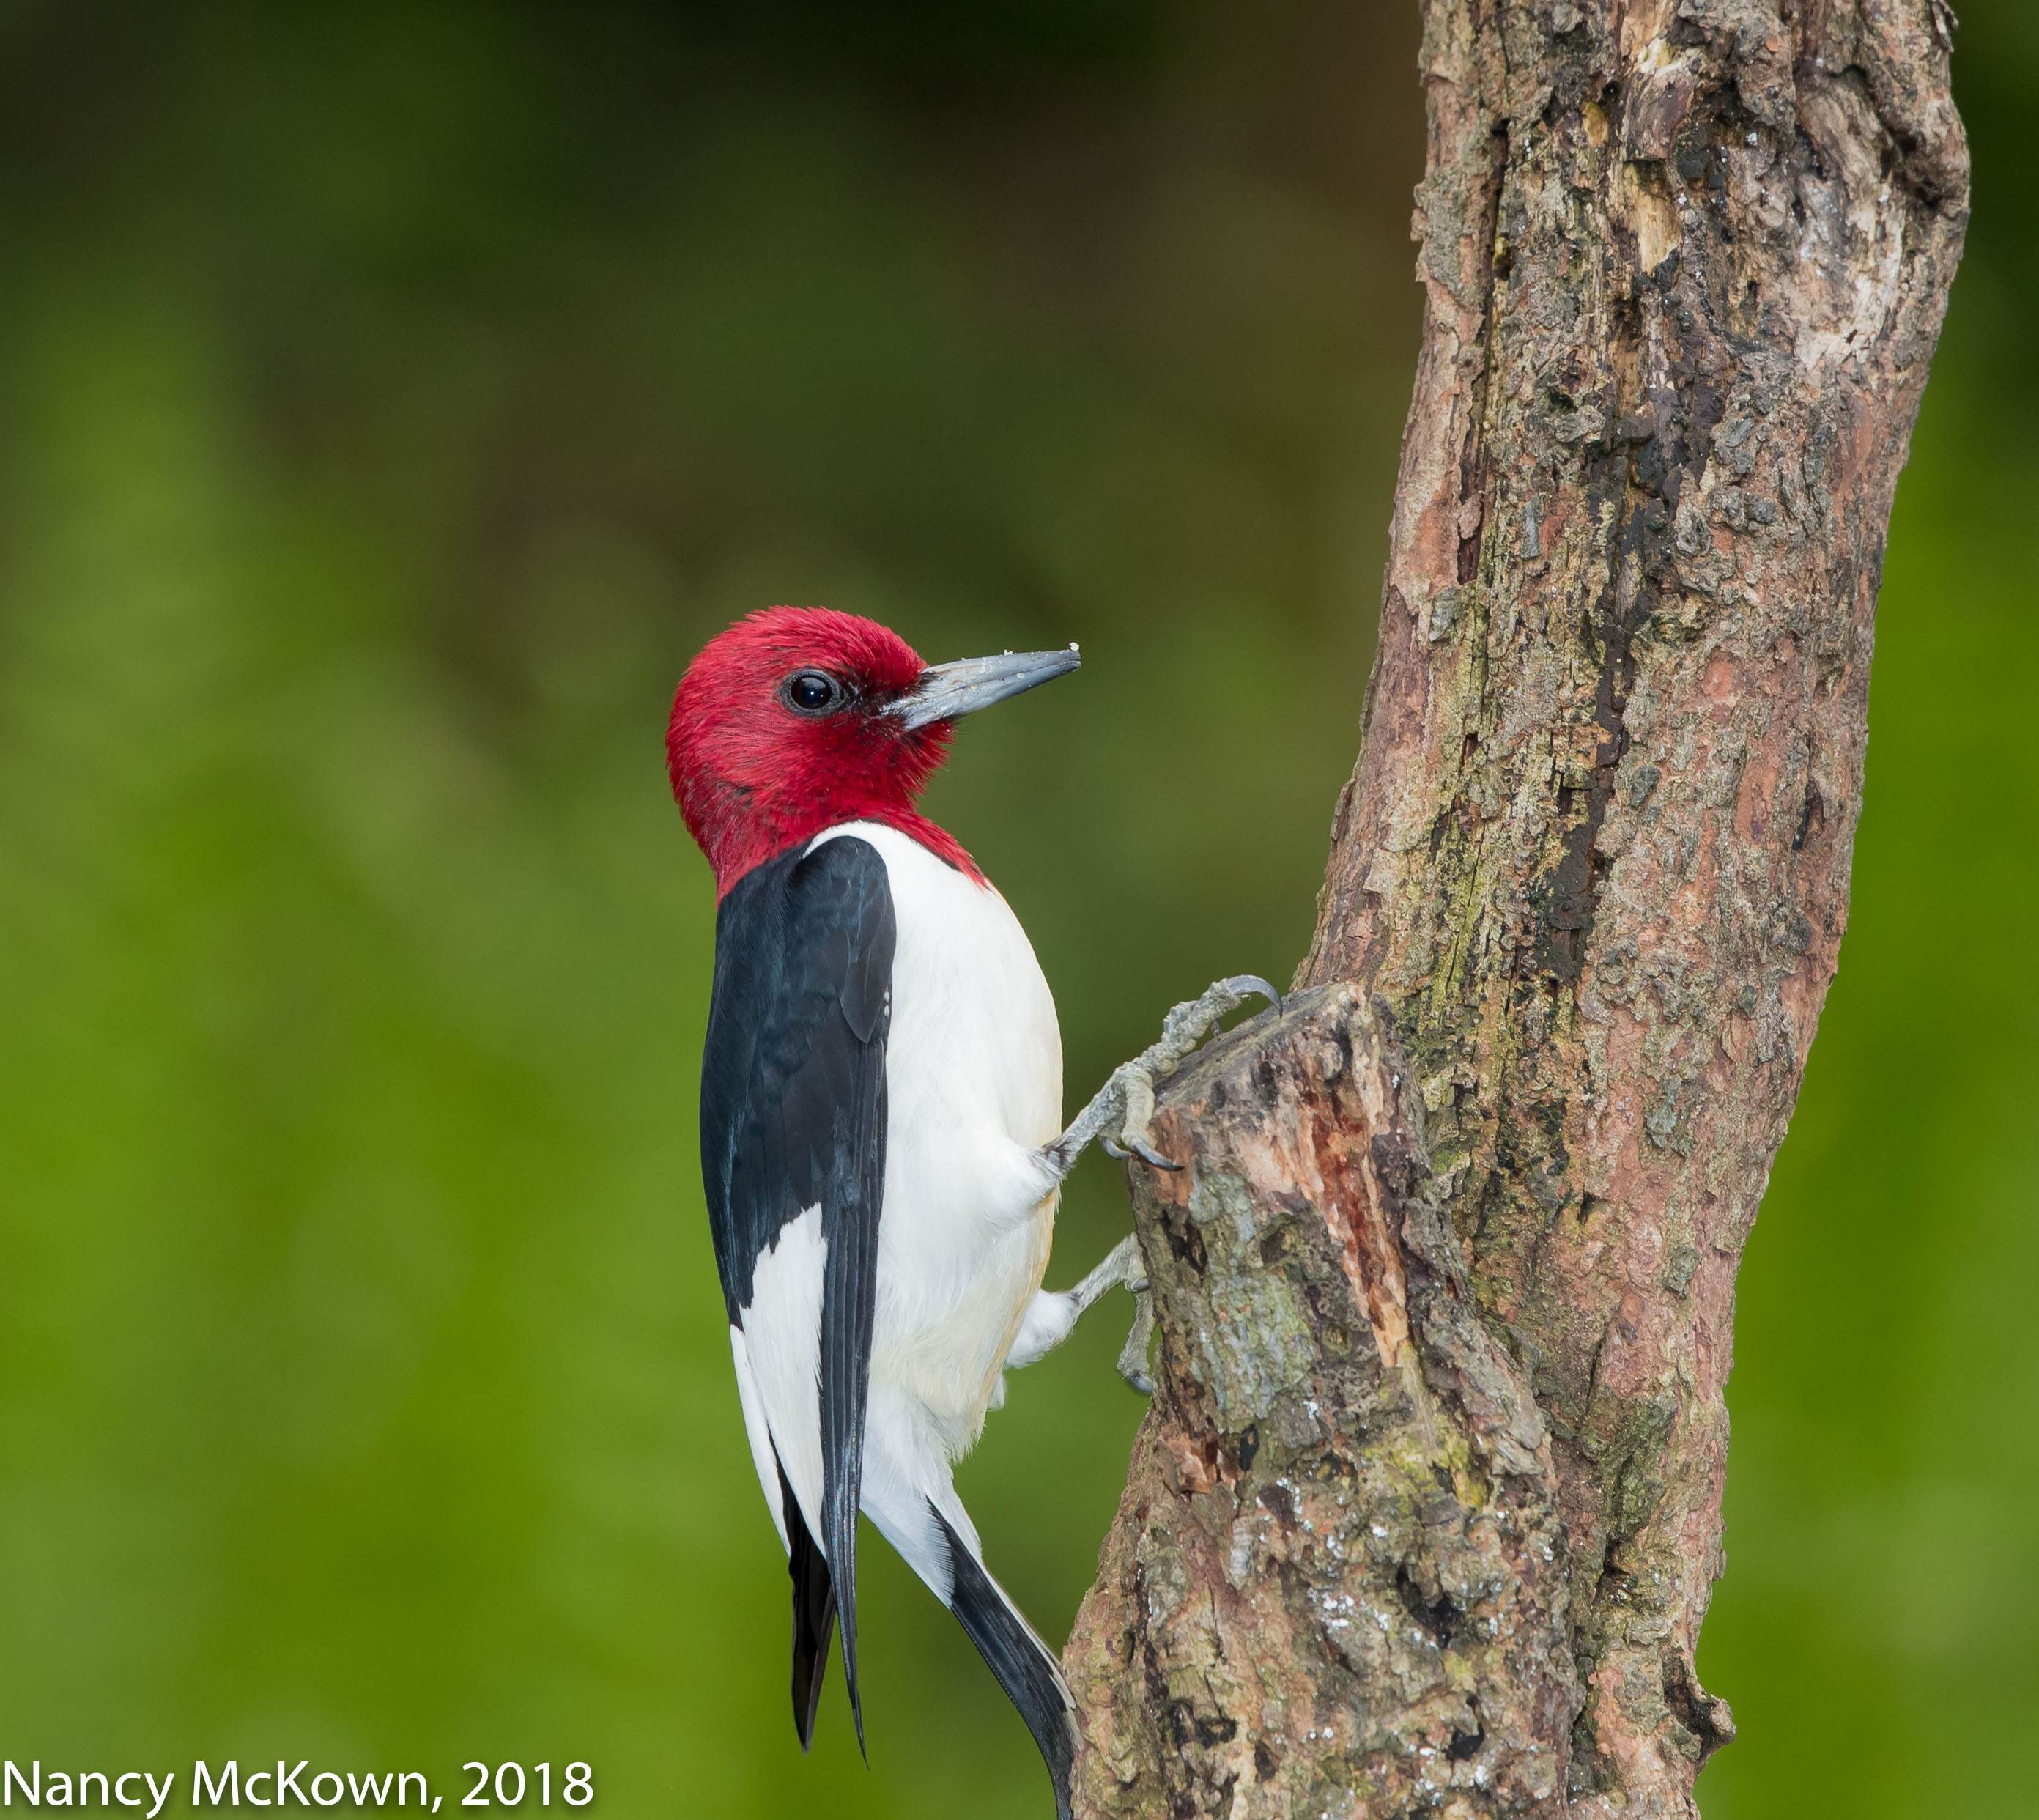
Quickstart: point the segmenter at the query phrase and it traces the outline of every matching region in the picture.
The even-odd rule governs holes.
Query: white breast
[[[886,861],[897,925],[887,1070],[888,1130],[871,1381],[892,1385],[925,1408],[951,1457],[974,1442],[1025,1306],[1040,1282],[1048,1258],[1057,1185],[1038,1151],[1061,1130],[1061,1051],[1053,1000],[1025,933],[999,893],[958,872],[905,834],[878,824],[854,822],[826,831],[817,842],[850,834],[868,842]]]

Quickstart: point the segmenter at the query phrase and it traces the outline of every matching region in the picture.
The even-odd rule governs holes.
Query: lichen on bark
[[[1236,1032],[1165,1096],[1163,1130],[1191,1166],[1178,1177],[1133,1165],[1135,1214],[1161,1313],[1161,1385],[1067,1661],[1086,1715],[1080,1810],[1092,1814],[1689,1813],[1694,1776],[1733,1727],[1692,1666],[1699,1627],[1718,1573],[1734,1271],[1795,1098],[1844,925],[1883,536],[1966,221],[1967,154],[1947,88],[1950,17],[1937,0],[1427,0],[1422,57],[1431,139],[1416,222],[1427,309],[1358,767],[1339,800],[1304,1003]]]

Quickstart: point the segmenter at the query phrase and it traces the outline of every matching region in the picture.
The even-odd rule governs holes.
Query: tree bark
[[[1950,13],[1935,0],[1423,0],[1430,149],[1415,222],[1428,306],[1357,769],[1339,799],[1316,937],[1292,1003],[1221,1038],[1169,1084],[1156,1129],[1183,1173],[1128,1166],[1160,1324],[1157,1393],[1065,1662],[1084,1712],[1076,1809],[1084,1815],[1691,1814],[1695,1773],[1733,1727],[1693,1670],[1698,1629],[1718,1574],[1734,1277],[1837,961],[1861,793],[1874,612],[1889,514],[1967,219],[1967,149],[1948,88]]]

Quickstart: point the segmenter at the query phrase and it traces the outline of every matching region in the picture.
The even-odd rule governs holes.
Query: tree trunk
[[[1966,222],[1967,150],[1948,88],[1950,13],[1927,0],[1423,0],[1430,148],[1416,220],[1428,307],[1357,770],[1340,797],[1316,938],[1290,1005],[1221,1038],[1171,1082],[1156,1129],[1185,1172],[1129,1167],[1160,1323],[1158,1390],[1065,1662],[1085,1714],[1077,1808],[1084,1815],[1690,1814],[1696,1771],[1733,1728],[1693,1670],[1697,1632],[1718,1574],[1733,1279],[1836,963],[1861,789],[1874,606],[1889,514]]]

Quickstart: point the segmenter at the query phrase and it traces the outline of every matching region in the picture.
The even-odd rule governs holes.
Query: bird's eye
[[[841,685],[833,678],[821,671],[808,671],[796,673],[786,685],[784,693],[788,704],[798,712],[807,714],[823,714],[838,705],[843,693]]]

